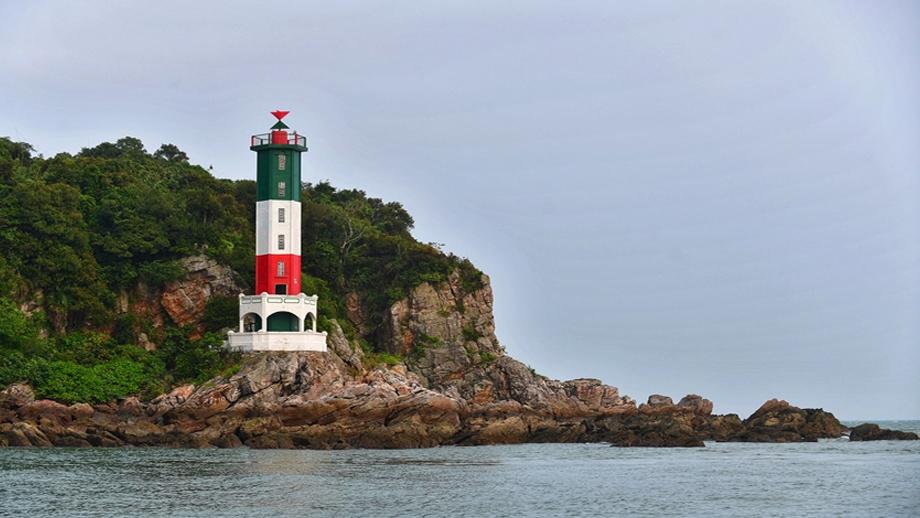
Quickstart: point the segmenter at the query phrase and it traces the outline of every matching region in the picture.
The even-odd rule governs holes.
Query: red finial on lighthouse
[[[290,113],[289,111],[277,110],[271,112],[271,114],[277,118],[279,122],[280,121],[286,116]]]

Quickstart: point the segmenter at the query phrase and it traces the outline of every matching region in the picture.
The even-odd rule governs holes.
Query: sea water
[[[670,449],[616,448],[601,444],[542,444],[397,450],[296,451],[286,450],[185,450],[138,448],[100,449],[0,449],[0,516],[45,517],[121,516],[166,517],[432,516],[773,516],[920,516],[920,441],[851,442],[841,439],[797,444],[707,443],[705,448]],[[885,427],[919,431],[920,421],[880,423]]]

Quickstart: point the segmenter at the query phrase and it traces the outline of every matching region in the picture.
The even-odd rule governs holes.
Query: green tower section
[[[308,150],[305,146],[297,144],[267,144],[251,145],[251,149],[257,153],[257,201],[274,200],[281,200],[300,201],[301,171],[301,152]]]

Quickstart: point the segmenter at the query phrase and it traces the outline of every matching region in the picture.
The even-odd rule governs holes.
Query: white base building
[[[255,296],[239,295],[239,328],[237,332],[229,332],[227,345],[230,350],[243,352],[260,351],[310,351],[327,352],[326,340],[327,332],[316,332],[317,295],[309,296],[302,293],[295,295],[275,295],[263,293]]]

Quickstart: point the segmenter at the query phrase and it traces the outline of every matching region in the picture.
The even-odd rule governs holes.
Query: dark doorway
[[[298,331],[299,320],[297,316],[287,312],[278,312],[269,316],[267,320],[267,330],[271,331],[294,332]]]
[[[277,284],[275,287],[275,294],[287,294],[287,286],[284,284]]]

